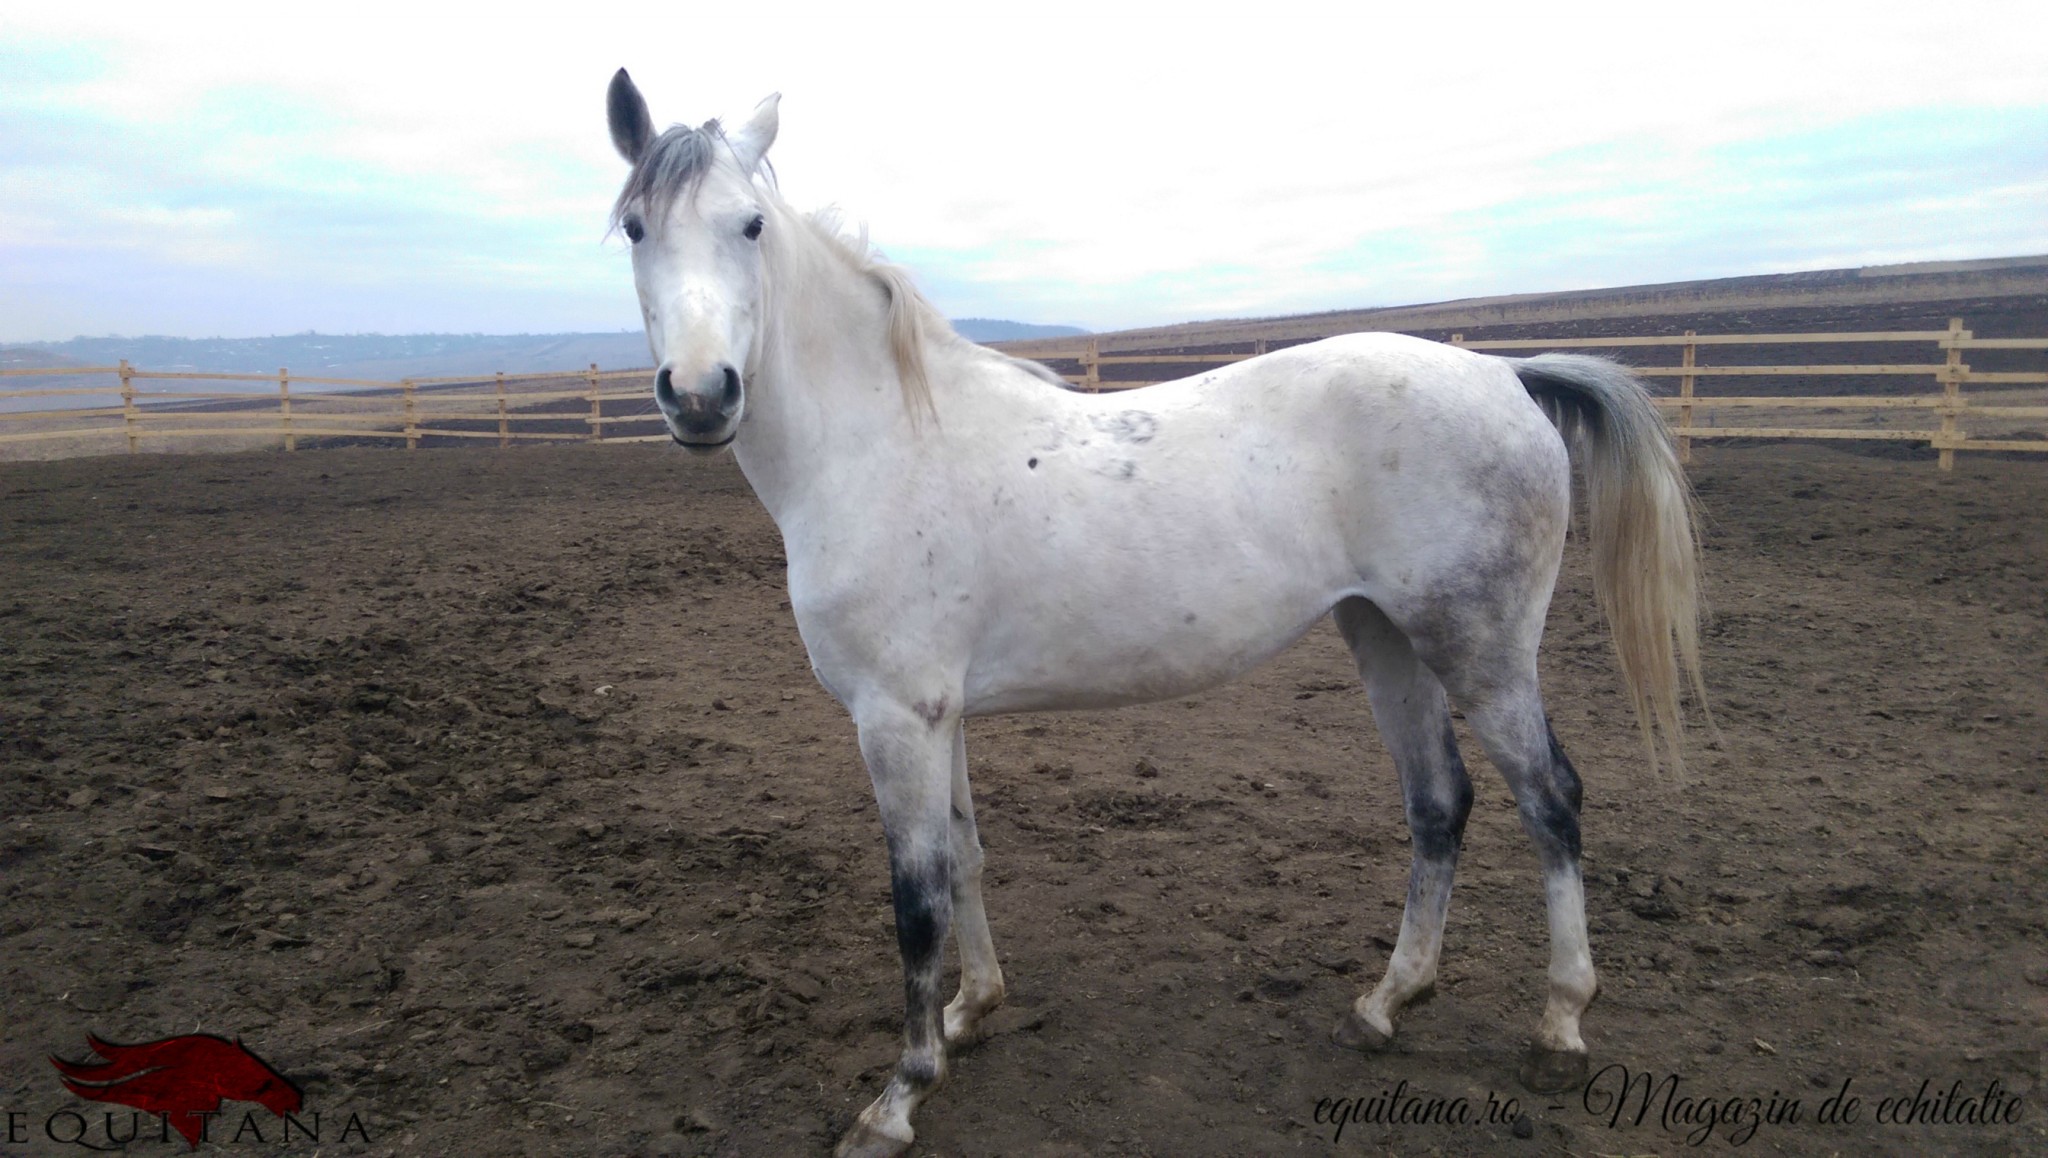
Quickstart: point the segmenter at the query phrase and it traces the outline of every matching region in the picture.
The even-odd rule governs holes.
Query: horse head
[[[694,450],[713,453],[734,441],[745,412],[747,383],[757,355],[763,311],[764,272],[761,239],[775,208],[761,183],[773,180],[763,158],[777,134],[779,94],[765,98],[741,128],[728,134],[715,119],[693,129],[679,124],[657,134],[645,100],[623,68],[615,74],[608,92],[608,122],[613,145],[633,167],[614,206],[612,222],[629,239],[636,287],[656,372],[653,386],[657,405],[675,441]]]

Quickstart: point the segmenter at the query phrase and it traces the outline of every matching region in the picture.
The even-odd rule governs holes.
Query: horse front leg
[[[946,1072],[944,1021],[938,995],[944,946],[955,907],[955,848],[951,822],[953,754],[960,716],[943,697],[910,705],[886,704],[856,712],[861,749],[874,786],[887,842],[898,945],[902,961],[906,1001],[903,1052],[882,1094],[864,1110],[837,1147],[838,1158],[891,1158],[908,1150],[915,1136],[909,1116],[944,1079]]]
[[[960,988],[943,1012],[946,1045],[957,1048],[979,1040],[982,1019],[1003,1002],[1005,987],[984,908],[981,885],[984,856],[976,824],[964,744],[964,720],[954,724],[951,766],[951,843],[953,855],[952,897],[956,939],[961,963]]]

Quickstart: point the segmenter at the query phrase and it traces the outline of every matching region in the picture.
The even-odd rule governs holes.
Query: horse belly
[[[967,711],[973,715],[1115,706],[1159,701],[1211,689],[1259,665],[1300,638],[1344,593],[1303,590],[1255,602],[1226,598],[1194,599],[1154,598],[1136,606],[1128,599],[1109,600],[1079,612],[1020,614],[988,632],[970,660],[965,683]]]

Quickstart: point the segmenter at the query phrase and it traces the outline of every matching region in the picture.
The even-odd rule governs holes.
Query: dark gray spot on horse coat
[[[913,711],[931,727],[937,728],[944,719],[949,705],[948,699],[942,696],[935,702],[920,700],[913,704]]]
[[[1548,768],[1536,770],[1532,778],[1533,784],[1532,799],[1523,806],[1536,838],[1576,862],[1581,854],[1580,815],[1583,795],[1582,782],[1560,745],[1546,717],[1546,734],[1548,741]]]
[[[1027,467],[1030,469],[1035,469],[1039,461],[1035,456],[1027,460]]]
[[[929,1043],[923,1040],[931,1026],[924,1014],[936,1012],[940,957],[951,916],[951,865],[946,857],[913,858],[902,855],[893,845],[890,854],[892,894],[899,948],[904,968],[906,1007],[906,1038],[911,1050],[905,1054],[902,1065],[925,1064],[925,1060],[912,1057]],[[936,1080],[936,1070],[928,1073],[905,1072],[899,1065],[899,1071],[916,1086]]]
[[[1473,789],[1457,746],[1448,716],[1430,750],[1402,754],[1401,767],[1412,770],[1404,776],[1411,786],[1405,802],[1416,859],[1442,862],[1455,857],[1462,845],[1462,836],[1472,807]]]
[[[1155,436],[1158,428],[1158,421],[1152,414],[1136,410],[1126,410],[1113,415],[1099,415],[1092,418],[1091,423],[1097,430],[1122,443],[1137,444],[1148,442]]]
[[[950,896],[950,882],[941,887],[939,866],[908,863],[895,859],[892,865],[892,899],[895,913],[900,952],[906,965],[913,967],[926,961],[939,950],[941,914],[937,909],[941,896]]]
[[[1467,526],[1468,547],[1454,566],[1421,578],[1416,610],[1403,625],[1427,661],[1446,663],[1446,682],[1455,694],[1482,694],[1494,687],[1499,650],[1507,640],[1503,627],[1537,595],[1536,577],[1548,571],[1557,540],[1543,524],[1553,522],[1555,503],[1523,490],[1518,501],[1508,497],[1516,492],[1500,489],[1489,494],[1480,518]],[[1399,577],[1403,587],[1414,587],[1418,578],[1405,570]]]
[[[927,1090],[934,1086],[939,1079],[936,1056],[906,1053],[899,1061],[897,1071],[904,1083],[913,1090]]]

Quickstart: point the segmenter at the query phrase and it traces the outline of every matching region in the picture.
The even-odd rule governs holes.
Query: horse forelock
[[[719,120],[712,119],[697,127],[675,124],[659,135],[634,164],[610,213],[610,228],[619,229],[630,205],[666,205],[694,193],[716,164],[720,145],[730,148]],[[749,177],[761,176],[771,188],[775,185],[773,170],[764,156]]]

